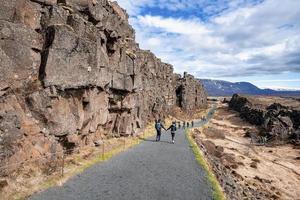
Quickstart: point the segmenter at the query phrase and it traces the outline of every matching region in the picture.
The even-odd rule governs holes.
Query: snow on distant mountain
[[[300,96],[300,91],[285,90],[261,89],[254,85],[248,82],[237,82],[235,83],[221,80],[201,79],[200,79],[208,93],[209,96],[230,96],[236,93],[242,94],[253,95],[283,95]]]
[[[271,87],[269,88],[265,88],[267,89],[271,89],[277,91],[300,91],[300,89],[290,88],[283,87],[281,88],[275,87]]]

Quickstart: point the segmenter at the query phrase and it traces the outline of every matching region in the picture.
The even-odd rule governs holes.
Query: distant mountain
[[[294,91],[280,90],[280,91],[269,89],[261,89],[254,85],[248,82],[237,82],[235,83],[221,80],[201,79],[200,79],[208,93],[209,96],[230,96],[236,93],[242,94],[253,95],[266,95],[287,96],[300,96],[300,91]]]

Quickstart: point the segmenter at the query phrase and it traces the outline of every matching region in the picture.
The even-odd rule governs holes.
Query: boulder
[[[247,98],[244,97],[237,94],[234,94],[229,102],[229,107],[238,112],[241,112],[242,108],[247,107],[245,106],[251,107],[251,103],[249,102]]]
[[[260,109],[253,109],[249,106],[247,105],[241,108],[240,109],[240,116],[245,119],[252,124],[257,125],[262,125],[264,122],[264,120],[266,112]]]

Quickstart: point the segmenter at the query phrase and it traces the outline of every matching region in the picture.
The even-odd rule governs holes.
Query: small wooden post
[[[5,155],[5,164],[3,168],[4,171],[7,171],[8,169],[7,165],[8,167],[9,165],[9,159],[7,155]]]
[[[124,136],[124,151],[126,148],[126,141]]]
[[[7,155],[5,155],[5,165],[7,166],[9,163],[9,159]]]
[[[103,140],[102,149],[102,160],[104,160],[105,150],[105,144]]]
[[[61,176],[64,177],[64,170],[65,160],[65,156],[63,151],[62,159],[62,163],[61,172]]]

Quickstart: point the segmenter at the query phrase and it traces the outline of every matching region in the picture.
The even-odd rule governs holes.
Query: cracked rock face
[[[182,77],[174,73],[171,65],[164,63],[149,51],[141,50],[135,40],[135,33],[133,29],[128,23],[128,15],[117,3],[103,0],[0,0],[0,58],[1,62],[0,83],[0,160],[8,155],[20,159],[25,159],[31,156],[29,149],[38,149],[40,154],[50,151],[52,147],[67,144],[78,146],[89,145],[100,141],[103,136],[125,136],[138,134],[145,126],[148,121],[158,117],[164,118],[174,106],[180,106],[186,113],[206,106],[206,93],[203,87],[193,76],[186,74]],[[42,137],[44,142],[38,142]]]
[[[300,115],[300,111],[278,103],[274,103],[268,106],[263,105],[256,102],[252,97],[251,99],[246,96],[239,95],[235,94],[232,98],[229,103],[230,108],[240,113],[240,116],[247,121],[254,125],[261,127],[261,134],[275,140],[282,141],[290,141],[297,137],[300,127],[299,119]]]

